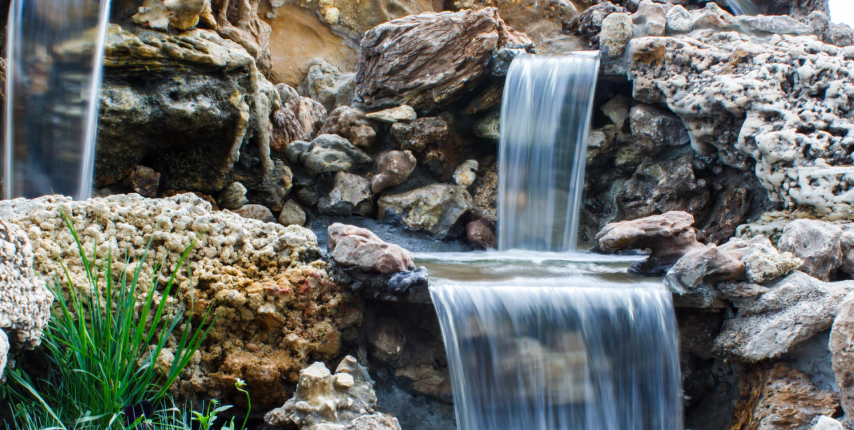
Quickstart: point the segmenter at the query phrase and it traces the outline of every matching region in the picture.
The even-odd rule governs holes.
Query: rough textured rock
[[[625,51],[626,46],[634,35],[632,17],[624,13],[614,13],[607,16],[602,22],[602,28],[599,37],[600,48],[603,54],[608,57],[620,57]]]
[[[640,2],[638,10],[631,16],[633,24],[633,31],[634,37],[659,36],[664,36],[667,22],[665,7],[658,3],[653,2],[649,0],[644,0]],[[605,31],[605,23],[603,20],[603,31]]]
[[[339,345],[346,339],[347,329],[359,323],[361,315],[351,296],[329,280],[314,233],[304,228],[250,220],[228,212],[211,212],[207,202],[189,193],[166,199],[146,199],[131,193],[76,202],[64,197],[48,197],[32,200],[20,199],[0,202],[0,218],[24,228],[33,246],[35,271],[45,277],[57,273],[60,261],[66,264],[74,283],[85,286],[83,266],[72,237],[61,221],[60,210],[68,214],[79,233],[85,252],[91,256],[97,242],[99,256],[126,256],[136,265],[150,240],[151,248],[140,270],[143,284],[152,279],[154,266],[173,267],[187,247],[196,242],[185,263],[192,273],[192,282],[184,270],[176,273],[178,287],[171,299],[186,306],[194,304],[193,312],[203,312],[215,301],[213,313],[218,316],[217,323],[201,347],[198,362],[193,362],[174,388],[182,395],[215,398],[233,403],[242,396],[233,389],[236,378],[244,379],[253,395],[253,407],[268,408],[283,404],[287,385],[297,383],[298,371],[317,359],[330,360],[338,356]],[[115,258],[115,274],[136,266],[124,266],[124,258]],[[155,301],[164,299],[156,294]]]
[[[246,198],[247,190],[245,186],[239,182],[234,182],[228,186],[221,192],[217,201],[218,206],[225,209],[237,209],[248,203],[248,199]]]
[[[753,362],[779,357],[814,335],[830,328],[840,303],[845,296],[854,289],[854,281],[827,283],[811,277],[801,272],[796,272],[769,285],[770,291],[762,295],[758,299],[744,303],[735,303],[738,310],[737,317],[725,320],[721,333],[715,341],[714,351],[716,355],[738,361]]]
[[[814,425],[811,430],[844,430],[842,423],[832,418],[824,416],[820,416],[818,419],[814,420]]]
[[[590,7],[581,13],[576,24],[577,28],[577,33],[591,39],[590,43],[591,47],[598,45],[598,36],[601,31],[602,25],[606,17],[614,13],[623,13],[624,9],[610,2],[601,2]]]
[[[346,267],[357,267],[366,272],[388,274],[415,270],[413,255],[408,251],[397,245],[386,243],[369,230],[339,223],[334,223],[328,227],[329,240],[328,249],[335,262]]]
[[[376,126],[366,119],[364,111],[347,106],[341,106],[330,113],[323,125],[319,133],[322,134],[334,134],[343,137],[356,146],[366,148],[371,146],[375,141],[377,134],[377,130]]]
[[[258,220],[266,223],[275,222],[276,220],[271,211],[267,207],[256,204],[246,204],[232,211],[233,212],[244,218]]]
[[[472,213],[476,214],[479,218],[487,219],[494,223],[497,219],[497,192],[498,182],[497,163],[493,163],[488,167],[481,166],[481,172],[476,182],[473,200],[473,206]]]
[[[0,375],[5,365],[7,353],[14,353],[23,349],[31,349],[39,345],[43,331],[47,326],[53,300],[53,296],[45,285],[45,276],[39,277],[34,270],[34,253],[26,231],[13,223],[0,221],[0,244],[2,248],[0,255],[0,268],[3,272],[2,285],[0,289],[0,333],[4,333],[0,342],[0,361],[4,362],[0,370]]]
[[[500,137],[500,111],[493,111],[477,121],[474,126],[474,134],[479,137],[495,141],[498,141]]]
[[[311,141],[317,136],[324,125],[327,118],[327,111],[320,103],[307,97],[297,97],[286,103],[271,116],[272,132],[270,146],[272,153],[283,154],[292,141]]]
[[[342,215],[347,215],[354,214],[362,216],[370,216],[373,212],[373,198],[370,181],[366,178],[345,172],[339,171],[335,175],[333,188],[328,195],[320,199],[318,203],[318,210],[321,214]]]
[[[288,160],[293,163],[300,162],[311,175],[315,176],[321,173],[330,172],[347,171],[356,166],[372,162],[372,158],[342,137],[335,135],[323,134],[310,143],[300,141],[290,144],[286,153]]]
[[[437,179],[444,182],[449,181],[454,170],[472,150],[474,145],[472,139],[456,130],[455,121],[452,115],[446,113],[438,117],[421,118],[410,123],[395,123],[390,129],[390,133],[398,148],[411,151],[418,159],[421,165],[427,167],[431,174]]]
[[[123,184],[135,192],[145,197],[155,197],[157,194],[161,175],[153,169],[143,166],[136,166],[127,177],[123,178]]]
[[[854,296],[848,296],[839,306],[837,314],[833,323],[829,344],[832,356],[833,369],[840,392],[841,405],[850,422],[850,417],[854,416]]]
[[[667,34],[687,33],[693,30],[693,22],[690,15],[686,9],[680,5],[676,5],[668,10],[666,16],[667,21],[666,30]]]
[[[625,221],[608,224],[602,231],[597,234],[595,239],[598,243],[598,250],[604,252],[612,252],[629,249],[651,249],[651,254],[647,261],[632,269],[636,271],[649,274],[662,274],[675,264],[678,260],[689,252],[704,247],[697,240],[696,232],[692,226],[694,220],[692,216],[685,212],[669,212],[662,215],[658,215],[632,221]]]
[[[258,11],[261,0],[211,0],[212,9],[216,19],[217,31],[223,38],[231,40],[239,44],[254,58],[259,70],[266,72],[271,68],[271,56],[270,41],[271,27],[260,19]]]
[[[479,163],[475,160],[467,160],[456,168],[452,177],[455,183],[466,188],[470,187],[474,183],[477,178],[477,172],[479,168]]]
[[[829,417],[835,413],[838,403],[838,396],[832,391],[821,390],[813,384],[806,373],[792,368],[782,363],[777,363],[773,368],[763,367],[754,368],[742,378],[739,389],[742,394],[735,406],[734,419],[728,428],[737,430],[788,429],[808,428],[818,416]]]
[[[466,236],[468,241],[475,247],[482,250],[491,249],[495,249],[497,245],[497,239],[489,223],[482,220],[469,222],[466,226]]]
[[[400,223],[410,229],[418,231],[425,231],[435,236],[441,237],[447,235],[459,219],[463,215],[472,208],[472,197],[463,187],[446,184],[434,184],[410,191],[381,197],[378,203],[378,218],[384,221]]]
[[[744,263],[746,267],[746,281],[753,283],[762,283],[775,280],[790,274],[801,266],[801,261],[791,253],[778,251],[765,236],[758,236],[748,240],[737,238],[733,238],[718,248],[724,252]]]
[[[308,73],[304,81],[300,84],[298,88],[301,95],[308,97],[321,103],[328,111],[332,111],[342,106],[346,106],[350,104],[354,95],[355,85],[354,81],[355,73],[343,73],[337,68],[327,63],[321,59],[315,59],[309,68]]]
[[[181,31],[190,30],[200,24],[204,27],[216,29],[217,25],[212,13],[210,0],[185,0],[179,1],[157,0],[144,0],[138,11],[133,17],[133,21],[137,24],[160,30],[172,29]]]
[[[673,147],[686,145],[690,142],[688,133],[678,117],[653,106],[644,104],[640,104],[631,108],[630,115],[630,125],[634,144],[642,148],[644,153],[653,155],[668,147]]]
[[[377,159],[376,166],[377,172],[371,179],[371,189],[374,194],[378,193],[386,188],[398,185],[406,181],[415,169],[417,161],[411,151],[408,150],[404,151],[390,151],[381,155]]]
[[[399,106],[379,111],[366,114],[366,118],[379,122],[391,124],[399,122],[410,122],[417,119],[417,115],[414,109],[406,104]]]
[[[492,57],[501,51],[528,51],[533,49],[532,42],[506,25],[499,17],[496,9],[488,8],[478,11],[428,13],[399,19],[380,25],[366,33],[362,41],[359,68],[355,79],[357,84],[355,103],[371,108],[379,108],[406,104],[418,110],[428,110],[447,105],[475,87],[491,72],[486,65]]]
[[[852,213],[849,181],[854,168],[847,156],[849,143],[847,137],[852,121],[846,114],[851,108],[846,82],[849,72],[851,54],[848,50],[819,42],[813,36],[761,35],[730,31],[711,34],[701,40],[691,36],[635,38],[629,43],[628,76],[633,82],[633,97],[645,103],[662,103],[682,119],[692,138],[692,147],[700,157],[716,155],[722,163],[744,170],[753,169],[773,202],[781,202],[786,209],[810,209],[819,214]],[[739,22],[711,2],[705,9],[691,13],[696,28],[706,27],[720,32]]]
[[[671,290],[680,295],[687,295],[703,285],[714,285],[719,282],[732,280],[745,276],[746,268],[742,262],[722,250],[712,243],[703,248],[693,250],[687,253],[678,260],[666,274],[665,283]]]
[[[376,397],[369,374],[353,357],[347,356],[341,362],[333,375],[322,362],[317,362],[301,371],[298,385],[294,397],[290,399],[281,407],[267,413],[264,419],[267,425],[277,428],[288,428],[293,424],[304,430],[388,429],[400,430],[397,420],[376,411]]]
[[[292,199],[285,203],[278,217],[278,222],[285,226],[293,225],[304,226],[306,221],[306,214],[302,207],[301,207]]]
[[[803,263],[800,270],[814,277],[825,280],[829,280],[831,275],[840,267],[842,256],[841,241],[842,229],[834,225],[820,221],[808,220],[795,220],[788,224],[778,242],[778,246],[781,251],[790,252],[801,259]]]
[[[645,158],[633,175],[623,186],[616,201],[625,219],[635,219],[671,211],[684,211],[693,215],[695,219],[703,219],[707,216],[711,203],[710,185],[704,180],[696,177],[693,167],[693,158],[690,154],[658,163],[650,158]]]

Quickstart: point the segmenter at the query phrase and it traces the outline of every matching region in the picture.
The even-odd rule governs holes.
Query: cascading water
[[[94,166],[98,103],[106,30],[108,23],[110,0],[12,0],[7,31],[6,97],[3,186],[4,198],[25,197],[31,198],[56,193],[83,199],[90,197]]]
[[[599,256],[574,251],[592,105],[598,70],[598,57],[594,52],[557,57],[519,56],[511,65],[505,86],[501,122],[499,205],[499,244],[503,252],[468,255],[420,255],[418,263],[427,265],[431,278],[430,292],[441,324],[450,369],[459,430],[682,430],[681,393],[677,330],[670,293],[659,283],[638,282],[625,274],[626,258]]]
[[[599,65],[598,52],[557,56],[543,56],[523,55],[513,61],[507,75],[502,105],[499,161],[498,241],[500,250],[521,249],[544,251],[567,251],[575,248],[578,225],[578,209],[583,189],[586,151],[591,119],[591,112]]]

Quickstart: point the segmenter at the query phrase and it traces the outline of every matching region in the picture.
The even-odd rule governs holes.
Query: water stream
[[[104,45],[111,0],[12,0],[7,31],[6,98],[4,149],[3,193],[5,198],[25,197],[30,198],[56,193],[83,199],[90,197],[93,178],[99,90],[101,81]]]
[[[431,277],[430,293],[439,318],[448,358],[459,430],[672,430],[683,429],[677,328],[670,294],[659,282],[641,281],[625,272],[634,258],[603,256],[574,250],[593,97],[598,73],[598,56],[594,52],[553,57],[526,56],[516,57],[508,73],[502,107],[499,200],[499,241],[502,252],[427,254],[417,255],[418,263],[426,266]]]

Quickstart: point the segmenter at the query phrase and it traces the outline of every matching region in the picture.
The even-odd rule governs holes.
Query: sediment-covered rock
[[[399,223],[410,229],[418,231],[425,231],[435,236],[441,237],[447,235],[461,217],[472,208],[472,197],[464,187],[445,184],[435,184],[398,194],[383,195],[378,202],[378,219],[390,222]]]
[[[833,369],[840,392],[841,406],[848,418],[849,426],[851,422],[850,417],[854,416],[854,296],[848,296],[839,306],[837,314],[833,324],[829,342],[829,348],[832,353],[832,359]]]

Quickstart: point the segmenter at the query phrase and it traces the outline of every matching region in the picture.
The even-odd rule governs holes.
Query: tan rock
[[[133,21],[137,24],[146,26],[153,29],[162,30],[172,29],[181,31],[190,30],[199,25],[206,28],[216,29],[217,25],[212,13],[210,0],[181,0],[177,1],[161,0],[144,0],[138,11],[133,17]]]
[[[350,141],[353,145],[365,148],[369,147],[374,143],[377,133],[376,126],[366,119],[364,111],[347,106],[343,106],[336,109],[328,116],[319,133],[322,134],[336,134]]]
[[[407,105],[402,105],[396,107],[366,114],[366,118],[377,121],[390,124],[400,122],[410,122],[417,119],[417,115],[414,109]]]
[[[415,266],[412,254],[398,245],[390,244],[385,242],[369,230],[339,223],[334,223],[328,227],[329,240],[328,245],[330,254],[335,262],[346,267],[357,267],[366,272],[388,274],[404,271],[414,270]]]

